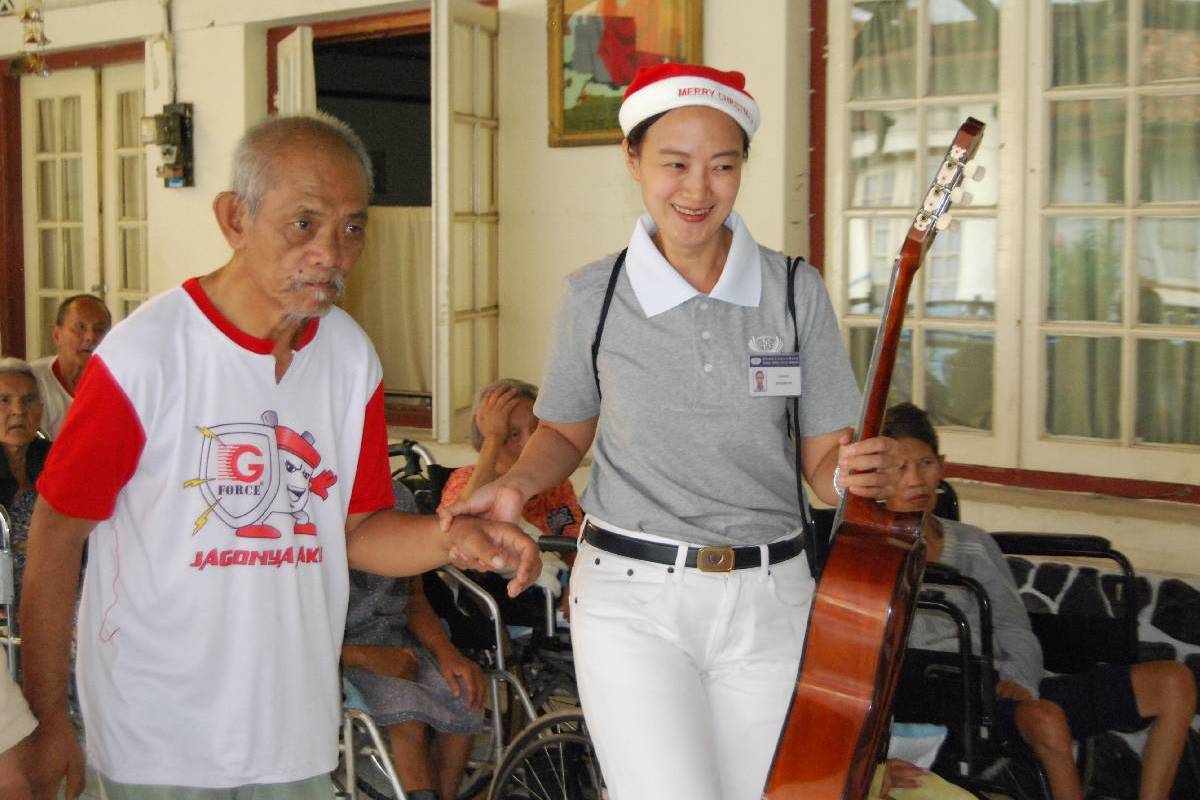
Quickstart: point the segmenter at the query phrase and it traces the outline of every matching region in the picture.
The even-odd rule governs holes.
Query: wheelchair
[[[945,725],[948,735],[940,747],[931,770],[951,782],[977,794],[998,794],[1018,800],[1052,800],[1046,777],[1032,751],[1021,742],[1002,742],[996,730],[996,683],[990,602],[981,584],[951,568],[937,563],[927,565],[917,603],[918,610],[945,615],[955,624],[958,646],[956,653],[907,648],[893,708],[895,721]],[[969,617],[949,596],[961,602],[963,597],[977,606],[980,648],[975,652]]]
[[[12,540],[13,529],[11,519],[6,509],[0,504],[0,608],[5,613],[0,641],[5,651],[7,667],[15,682],[19,677],[19,665],[18,661],[20,640],[16,628],[15,582]]]
[[[496,770],[487,796],[488,800],[600,800],[605,797],[605,786],[593,745],[588,735],[582,712],[577,709],[561,709],[538,718],[515,737]]]
[[[489,785],[496,767],[511,748],[516,734],[547,710],[561,708],[578,711],[569,643],[556,621],[554,596],[544,590],[538,624],[521,628],[506,625],[497,599],[468,574],[450,565],[422,577],[429,602],[447,626],[453,644],[482,665],[489,684],[485,713],[485,730],[476,737],[459,792],[458,798],[474,798]],[[344,710],[341,740],[342,756],[334,778],[341,797],[405,798],[391,761],[387,737],[351,697]],[[412,495],[416,513],[434,513],[440,501],[441,490],[452,470],[437,464],[427,449],[408,440],[389,446],[389,456],[404,459],[393,473],[393,479]],[[559,552],[574,551],[575,541],[566,537],[543,537],[543,549]]]

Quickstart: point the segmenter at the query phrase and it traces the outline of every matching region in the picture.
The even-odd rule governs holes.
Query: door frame
[[[3,185],[0,195],[0,328],[0,350],[3,354],[24,358],[27,351],[26,333],[22,174],[21,163],[21,121],[20,76],[13,73],[15,59],[0,59],[0,181]],[[46,55],[45,60],[51,71],[144,61],[144,43],[137,41],[108,47],[84,49]]]

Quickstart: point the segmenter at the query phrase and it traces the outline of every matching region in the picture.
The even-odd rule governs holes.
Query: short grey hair
[[[481,400],[487,393],[500,388],[510,388],[515,390],[519,397],[525,398],[536,403],[539,389],[536,385],[514,378],[504,378],[484,388],[480,393],[475,403],[474,410],[478,410]],[[480,451],[485,440],[479,429],[475,413],[472,413],[471,422],[470,442],[476,451]]]
[[[326,113],[317,111],[304,114],[273,116],[251,127],[243,134],[234,151],[231,180],[231,191],[245,204],[251,215],[255,214],[270,183],[272,167],[281,147],[298,140],[313,139],[343,150],[354,158],[362,168],[368,196],[373,192],[373,170],[370,157],[362,140],[346,123]]]
[[[29,363],[21,359],[13,357],[4,357],[0,359],[0,376],[9,375],[21,375],[29,379],[33,384],[40,400],[42,400],[41,393],[41,387]]]

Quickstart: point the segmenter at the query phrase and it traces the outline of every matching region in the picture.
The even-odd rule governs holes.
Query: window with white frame
[[[898,252],[915,210],[956,128],[970,114],[989,126],[977,159],[988,170],[982,182],[968,187],[975,202],[953,209],[958,229],[939,234],[913,287],[889,403],[908,398],[929,410],[954,461],[986,465],[1194,483],[1200,482],[1200,74],[1200,2],[1187,0],[855,0],[830,6],[827,236],[827,273],[856,371],[864,376],[892,270],[885,240]]]

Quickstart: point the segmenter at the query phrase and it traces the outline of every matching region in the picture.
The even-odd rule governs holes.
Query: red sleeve
[[[443,488],[439,505],[439,510],[454,504],[460,498],[474,471],[475,466],[465,466],[454,470],[451,474]]]
[[[58,437],[51,446],[45,467],[37,483],[38,493],[59,513],[79,519],[104,520],[112,515],[118,494],[134,473],[145,443],[145,435],[139,419],[129,399],[99,356],[92,356],[81,380]]]
[[[350,499],[348,514],[367,513],[393,507],[394,501],[388,457],[387,431],[384,410],[382,380],[366,405],[362,437],[355,480]]]

